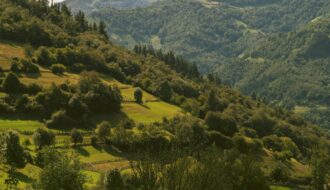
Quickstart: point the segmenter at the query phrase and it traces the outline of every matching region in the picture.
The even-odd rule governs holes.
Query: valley
[[[129,1],[122,7],[103,9],[105,1],[96,1],[91,7],[88,1],[75,1],[75,9],[71,10],[66,4],[51,4],[47,1],[21,0],[2,0],[0,7],[0,189],[63,190],[165,190],[183,189],[196,190],[267,190],[322,189],[330,184],[330,136],[327,130],[310,122],[326,121],[320,115],[327,117],[328,38],[325,34],[328,29],[327,19],[320,17],[303,27],[283,23],[297,30],[290,32],[274,23],[274,29],[265,29],[249,12],[258,15],[260,10],[270,11],[273,6],[280,6],[282,11],[288,11],[291,5],[301,5],[294,1],[267,0],[257,1],[188,1]],[[314,8],[321,14],[325,7],[317,1]],[[316,14],[306,13],[307,20]],[[283,30],[281,34],[272,34],[276,30]],[[315,115],[306,115],[309,121],[300,116],[311,113]],[[146,6],[136,9],[137,4]]]
[[[246,95],[257,94],[259,98],[275,106],[280,106],[293,111],[294,106],[306,106],[311,107],[318,106],[329,107],[330,94],[329,83],[329,46],[328,29],[330,5],[328,1],[298,1],[294,0],[284,1],[191,1],[173,1],[169,0],[156,3],[147,7],[138,9],[127,9],[121,10],[114,7],[101,7],[92,11],[82,9],[87,13],[92,20],[103,20],[108,26],[108,33],[112,40],[131,49],[138,44],[146,44],[156,49],[161,49],[166,52],[173,51],[196,63],[201,73],[216,75],[223,84],[228,85],[239,90]],[[309,112],[307,117],[316,124],[328,127],[329,119],[324,119],[327,112],[323,111],[315,113]],[[71,0],[65,2],[71,7]]]

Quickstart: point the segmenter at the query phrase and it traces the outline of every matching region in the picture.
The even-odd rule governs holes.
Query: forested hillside
[[[270,99],[281,99],[281,96],[287,99],[293,98],[296,102],[311,103],[317,103],[329,105],[330,95],[330,66],[329,62],[330,54],[330,41],[329,35],[330,18],[322,17],[318,17],[300,29],[286,34],[273,35],[261,41],[252,48],[240,56],[245,62],[240,65],[241,69],[234,66],[232,71],[237,73],[237,70],[244,70],[241,74],[241,79],[234,80],[230,77],[231,73],[220,69],[222,75],[230,76],[225,82],[235,84],[240,87],[243,91],[250,93],[254,90],[266,97]],[[231,65],[226,68],[231,68]],[[244,66],[248,67],[246,70]]]
[[[156,190],[189,189],[262,190],[288,188],[309,188],[320,189],[329,182],[329,166],[330,137],[328,132],[306,121],[298,115],[278,107],[273,107],[261,101],[255,96],[249,97],[221,84],[215,76],[204,77],[197,71],[196,65],[175,54],[156,51],[145,46],[137,46],[131,51],[112,43],[109,39],[104,22],[96,22],[87,21],[85,14],[81,11],[74,13],[64,4],[49,5],[48,1],[20,0],[2,0],[0,7],[0,62],[1,66],[0,111],[0,189],[72,190],[91,189],[134,189]]]
[[[196,63],[201,73],[215,73],[224,84],[238,88],[245,94],[256,93],[258,97],[275,105],[294,110],[295,106],[316,107],[329,106],[329,61],[327,56],[329,52],[328,37],[329,30],[328,26],[330,2],[326,0],[304,0],[254,0],[248,1],[244,0],[230,1],[223,0],[211,1],[174,1],[169,0],[160,2],[144,8],[123,10],[106,7],[100,7],[92,11],[86,10],[92,20],[103,20],[108,26],[109,37],[114,41],[130,48],[137,44],[147,44],[156,49],[161,49],[165,51],[173,51]],[[328,128],[329,119],[324,120],[323,110],[321,114],[305,113],[315,115],[313,121]],[[68,5],[73,5],[71,0],[67,0]]]
[[[108,7],[112,7],[120,9],[125,9],[140,8],[149,6],[155,2],[160,1],[158,0],[71,0],[70,3],[70,7],[72,7],[72,11],[76,12],[80,10],[82,10],[85,12],[90,12],[95,11],[101,8]]]

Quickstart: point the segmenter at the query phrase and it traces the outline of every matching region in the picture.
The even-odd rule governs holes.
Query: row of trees
[[[133,48],[134,52],[146,56],[149,54],[154,56],[163,61],[173,69],[179,73],[181,73],[192,78],[199,78],[200,74],[197,68],[196,64],[191,63],[182,57],[180,56],[175,55],[174,52],[171,51],[167,53],[163,53],[162,50],[155,50],[151,47],[144,45],[137,45]]]

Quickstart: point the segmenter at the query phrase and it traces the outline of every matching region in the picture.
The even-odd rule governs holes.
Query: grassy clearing
[[[99,163],[93,164],[87,168],[89,169],[89,170],[100,173],[104,173],[115,169],[122,170],[130,169],[129,168],[130,166],[129,161],[125,160],[121,161],[119,161],[111,162]]]
[[[171,118],[177,115],[182,114],[182,109],[178,107],[164,102],[148,102],[142,105],[141,105],[134,103],[123,103],[122,106],[121,113],[111,114],[112,113],[106,114],[102,114],[94,115],[92,119],[94,124],[97,124],[103,121],[108,121],[114,126],[118,124],[121,120],[129,118],[133,120],[137,123],[145,123],[145,124],[162,121],[163,117],[170,118]]]
[[[291,190],[291,188],[282,186],[271,186],[271,190]]]
[[[1,131],[11,129],[18,130],[16,131],[22,132],[26,131],[31,132],[35,131],[37,128],[44,127],[44,124],[38,121],[34,120],[19,120],[21,119],[14,120],[4,119],[0,119],[0,129]]]
[[[2,92],[0,92],[0,98],[5,98],[3,97],[7,96],[7,94]]]
[[[294,178],[304,178],[308,176],[311,176],[311,169],[307,166],[309,165],[305,165],[292,158],[289,163],[290,168],[292,168],[291,173],[290,175]]]
[[[176,106],[168,104],[164,102],[147,102],[148,101],[158,101],[156,97],[144,91],[143,96],[143,101],[148,103],[146,103],[142,106],[134,103],[127,104],[123,104],[122,113],[116,114],[103,114],[97,118],[111,121],[112,123],[116,123],[124,117],[130,118],[139,123],[150,123],[158,121],[161,121],[163,117],[172,117],[180,113],[181,109]],[[37,83],[42,85],[46,87],[51,85],[52,83],[59,84],[65,83],[70,82],[68,83],[76,84],[79,80],[79,75],[66,73],[63,75],[56,75],[47,69],[43,68],[40,68],[41,71],[40,74],[24,74],[20,76],[21,82],[25,84]],[[39,127],[44,126],[39,123],[35,124],[31,121],[27,121],[22,122],[16,121],[0,121],[0,126],[5,129],[12,128],[22,131],[32,131]],[[134,101],[134,95],[135,87],[121,83],[108,76],[100,75],[103,80],[109,84],[115,85],[119,87],[123,96],[124,100],[129,101]],[[24,55],[23,47],[22,49],[17,46],[13,46],[6,44],[1,46],[3,50],[10,49],[11,52]],[[0,94],[0,96],[5,96],[5,94]]]
[[[41,169],[33,165],[29,164],[23,169],[18,169],[16,173],[17,174],[15,174],[19,181],[18,185],[18,189],[23,189],[21,190],[28,189],[31,185],[37,178]],[[2,166],[0,166],[0,189],[6,189],[6,187],[4,183],[4,181],[7,177],[7,173],[5,172],[9,169],[6,167]]]
[[[0,66],[4,69],[9,69],[10,67],[11,60],[16,57],[21,58],[25,57],[24,49],[20,46],[14,43],[12,43],[4,41],[0,41]]]
[[[159,36],[155,35],[153,35],[150,39],[150,41],[152,45],[155,49],[161,49],[162,47],[161,40]]]
[[[128,100],[132,101],[136,100],[134,98],[134,94],[135,88],[133,87],[128,87],[130,88],[125,88],[121,89],[122,97],[123,95],[124,100]],[[144,91],[143,92],[143,100],[144,102],[149,101],[157,101],[158,99],[158,98]]]
[[[311,109],[309,107],[301,106],[296,106],[294,110],[295,113],[305,113],[309,111]]]
[[[20,78],[21,82],[25,84],[27,84],[36,83],[46,87],[51,85],[52,83],[59,84],[68,83],[76,84],[79,80],[79,75],[73,74],[69,74],[65,73],[64,75],[56,75],[54,74],[50,71],[42,69],[40,75],[36,74],[28,75],[22,75]]]
[[[101,176],[101,174],[97,172],[87,171],[86,170],[82,172],[84,173],[82,174],[85,174],[87,178],[86,187],[87,189],[91,189],[96,187],[96,185],[99,180]]]
[[[127,114],[128,117],[132,119],[138,123],[150,123],[160,121],[165,117],[170,118],[181,113],[181,109],[178,107],[162,102],[149,102],[142,105],[136,104],[123,104],[123,106],[122,111]]]
[[[324,110],[328,108],[325,106],[320,105],[315,107],[311,108],[313,107],[301,106],[297,106],[294,108],[294,112],[300,114],[306,113],[310,111],[314,108],[318,110]]]
[[[99,146],[99,147],[88,146],[84,146],[82,147],[78,147],[73,149],[75,153],[77,153],[80,157],[81,162],[86,163],[95,163],[99,162],[116,161],[121,160],[123,159],[122,154],[114,149],[106,147]]]

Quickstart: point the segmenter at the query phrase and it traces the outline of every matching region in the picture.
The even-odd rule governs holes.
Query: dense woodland
[[[38,178],[31,182],[31,189],[57,190],[86,189],[86,175],[82,172],[84,166],[76,155],[67,153],[65,148],[56,146],[56,136],[51,130],[60,130],[71,135],[71,142],[73,147],[82,143],[85,135],[91,134],[91,144],[96,147],[102,145],[113,146],[134,158],[131,162],[129,173],[122,173],[115,169],[104,174],[96,189],[140,189],[144,190],[161,189],[205,189],[214,190],[218,189],[239,190],[270,189],[270,185],[283,184],[295,187],[303,187],[321,190],[325,184],[329,182],[329,147],[330,135],[320,128],[307,122],[301,117],[280,107],[268,105],[254,96],[248,97],[226,86],[220,84],[215,76],[203,77],[198,73],[195,65],[171,52],[167,53],[158,52],[143,46],[137,46],[134,52],[113,44],[108,39],[105,24],[88,22],[83,12],[72,13],[65,4],[60,4],[49,6],[47,1],[22,0],[2,0],[0,7],[0,39],[14,42],[26,45],[26,58],[13,58],[9,71],[2,69],[1,76],[1,92],[7,94],[0,100],[0,112],[4,115],[23,115],[32,119],[44,121],[46,128],[40,128],[33,132],[34,149],[25,148],[20,140],[23,134],[13,130],[3,131],[0,136],[1,152],[1,163],[9,167],[4,171],[8,177],[0,183],[6,184],[8,189],[16,187],[18,180],[15,174],[16,170],[31,164],[41,168]],[[185,113],[150,124],[136,123],[131,120],[123,120],[117,124],[109,123],[105,121],[95,125],[91,121],[91,117],[98,113],[119,113],[122,107],[123,101],[120,89],[115,85],[110,85],[102,80],[101,76],[111,77],[123,83],[139,87],[134,93],[136,102],[142,104],[143,90],[156,96],[161,100],[181,107]],[[26,85],[20,81],[21,74],[38,74],[41,68],[46,69],[58,75],[69,73],[78,73],[80,77],[77,84],[68,83],[54,84],[47,88],[37,84]],[[310,175],[300,178],[294,176],[291,167],[292,161],[307,164],[311,171]],[[276,160],[274,166],[268,166],[263,159],[266,155],[272,155]],[[85,134],[75,128],[87,130]]]
[[[219,4],[188,0],[182,1],[175,1],[167,0],[152,4],[147,7],[134,9],[128,7],[123,10],[101,5],[88,10],[84,6],[88,1],[79,1],[79,5],[73,0],[67,0],[68,5],[85,10],[90,18],[94,20],[102,20],[109,26],[107,30],[112,40],[133,49],[135,44],[147,44],[157,49],[161,49],[165,52],[173,51],[196,63],[201,73],[216,74],[223,84],[229,85],[239,89],[248,96],[254,93],[271,104],[293,110],[296,105],[310,107],[321,105],[329,107],[329,53],[329,15],[330,5],[328,0],[309,1],[293,0],[284,1],[280,0],[253,0],[217,1]],[[319,125],[326,126],[330,119],[316,121],[315,119],[311,120]],[[324,118],[319,114],[318,118]]]

